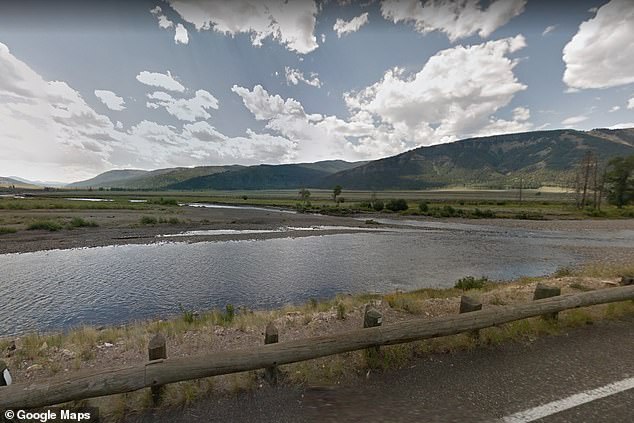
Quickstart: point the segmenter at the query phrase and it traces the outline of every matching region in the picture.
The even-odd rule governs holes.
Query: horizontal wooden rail
[[[378,346],[403,343],[481,329],[522,319],[579,307],[634,299],[634,286],[623,286],[575,294],[571,294],[548,298],[495,310],[483,310],[451,316],[446,316],[430,319],[419,319],[312,338],[252,347],[246,350],[219,352],[199,356],[156,360],[143,364],[105,370],[95,373],[50,379],[42,383],[22,383],[0,388],[0,409],[13,408],[34,408],[77,400],[134,391],[149,387],[182,381],[265,368]]]

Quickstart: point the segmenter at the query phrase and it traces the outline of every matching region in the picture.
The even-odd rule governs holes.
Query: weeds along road
[[[265,422],[492,422],[518,423],[536,421],[546,423],[577,422],[634,422],[634,317],[619,321],[600,322],[556,336],[542,337],[529,344],[513,343],[492,347],[482,347],[471,351],[448,354],[435,354],[418,359],[404,370],[370,373],[369,377],[352,381],[347,386],[304,388],[282,386],[231,397],[207,399],[185,409],[153,411],[125,418],[126,422],[200,422],[204,421]]]

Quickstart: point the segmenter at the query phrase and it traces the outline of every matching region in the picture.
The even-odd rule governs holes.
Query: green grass
[[[140,223],[143,225],[154,225],[158,223],[158,221],[155,217],[149,216],[142,216],[140,220]]]
[[[17,231],[15,228],[11,227],[0,227],[0,235],[5,234],[9,234],[16,233]]]
[[[86,220],[80,217],[76,217],[72,218],[68,225],[69,228],[94,227],[98,227],[99,225],[95,222]]]
[[[55,221],[49,220],[39,220],[30,224],[27,228],[29,230],[40,230],[57,231],[63,229],[63,226],[59,223]]]
[[[619,209],[605,203],[600,212],[575,208],[573,193],[526,190],[525,200],[519,203],[516,190],[502,191],[472,190],[383,191],[377,192],[348,190],[344,187],[343,194],[347,201],[337,206],[332,203],[332,191],[311,189],[310,205],[302,203],[298,196],[298,190],[223,191],[59,191],[46,193],[34,192],[32,197],[24,199],[0,199],[0,209],[28,210],[33,209],[115,209],[160,210],[176,207],[178,203],[199,202],[295,208],[300,201],[302,211],[338,215],[347,215],[357,213],[377,213],[371,206],[373,201],[386,203],[389,199],[401,198],[407,201],[408,210],[392,212],[406,215],[421,215],[434,217],[491,218],[510,218],[536,220],[560,218],[569,219],[594,219],[598,218],[617,219],[634,217],[634,205]],[[97,197],[113,200],[108,202],[86,202],[65,200],[66,197]],[[148,203],[129,203],[129,198],[145,199]]]
[[[454,287],[458,289],[466,290],[479,289],[484,288],[485,284],[489,282],[487,278],[485,277],[476,278],[472,276],[467,276],[456,281]]]

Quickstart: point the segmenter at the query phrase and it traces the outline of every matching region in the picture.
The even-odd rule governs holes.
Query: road
[[[205,400],[185,409],[152,411],[125,418],[126,422],[197,422],[201,421],[264,422],[485,422],[520,423],[534,421],[545,423],[580,422],[634,422],[634,317],[623,321],[603,322],[570,331],[563,335],[543,337],[531,343],[510,343],[500,346],[479,348],[468,352],[429,355],[413,362],[409,368],[372,374],[367,378],[358,379],[345,386],[309,388],[282,386],[239,395]]]

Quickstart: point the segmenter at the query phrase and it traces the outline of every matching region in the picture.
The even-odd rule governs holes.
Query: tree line
[[[574,180],[575,202],[577,207],[581,209],[588,207],[600,211],[603,199],[607,198],[610,203],[620,208],[634,202],[634,155],[626,157],[616,157],[606,163],[601,161],[596,153],[588,150],[582,157],[575,170]]]

